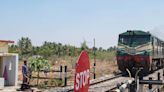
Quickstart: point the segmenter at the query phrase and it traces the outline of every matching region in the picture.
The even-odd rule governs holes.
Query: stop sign
[[[74,92],[88,92],[88,90],[90,83],[90,65],[88,53],[86,51],[82,51],[80,55],[76,64],[75,78],[74,81]]]

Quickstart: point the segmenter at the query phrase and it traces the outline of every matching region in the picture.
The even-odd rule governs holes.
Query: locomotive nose
[[[134,66],[135,68],[135,62],[132,56],[131,56],[129,60],[127,62],[127,68],[132,69]]]

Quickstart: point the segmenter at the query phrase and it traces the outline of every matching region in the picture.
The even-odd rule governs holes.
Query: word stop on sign
[[[90,83],[90,65],[88,53],[86,51],[82,51],[77,61],[76,68],[75,76],[74,83],[74,92],[88,92],[89,87]]]

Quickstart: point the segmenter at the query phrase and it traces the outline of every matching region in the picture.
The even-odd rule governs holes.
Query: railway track
[[[149,80],[150,76],[152,79],[153,80],[158,80],[158,74],[160,73],[160,79],[159,80],[163,80],[164,78],[164,69],[159,69],[155,71],[154,72],[149,74],[149,75],[143,77],[143,80]],[[153,85],[152,87],[152,91],[151,92],[164,92],[163,87],[164,86],[158,85]],[[142,89],[142,91],[140,90],[139,92],[141,91],[142,92],[149,92],[151,91],[147,91],[149,90],[149,85],[147,84],[141,85],[144,86],[140,89]],[[106,92],[110,92],[113,91],[111,92],[118,92],[118,90],[116,91],[116,87],[115,89],[112,89],[115,91],[110,90],[104,91]],[[163,90],[161,91],[156,91],[159,89],[158,88]],[[126,91],[122,91],[125,92],[129,92],[127,88]]]
[[[126,77],[122,77],[122,75],[118,75],[112,78],[109,78],[109,81],[108,79],[101,81],[100,81],[96,83],[91,84],[90,89],[89,87],[89,92],[112,92],[110,91],[116,89],[118,84],[124,83],[128,81],[126,80],[135,80],[132,78]],[[159,73],[161,73],[161,78],[163,78],[162,75],[163,77],[162,73],[163,75],[163,69],[159,69],[155,71],[154,72],[149,74],[149,75],[143,77],[143,79],[148,79],[150,77],[154,78],[152,79],[157,79],[157,73],[161,72]],[[148,89],[147,85],[144,87],[145,91],[147,87]],[[153,86],[154,88],[158,86]]]
[[[92,89],[98,89],[100,86],[101,88],[106,86],[102,86],[105,84],[103,83],[109,83],[114,80],[115,80],[116,83],[117,79],[118,79],[124,75],[120,73],[115,75],[114,74],[112,75],[108,75],[95,79],[90,81],[90,86],[89,91],[92,92],[102,92],[100,91],[96,91]],[[49,92],[73,92],[74,88],[73,86],[66,86],[68,87],[64,87],[52,88],[47,91]],[[114,84],[113,87],[115,87]]]
[[[104,77],[103,77],[93,80],[90,81],[90,88],[89,88],[91,92],[94,91],[91,89],[93,89],[97,86],[99,86],[103,84],[104,82],[108,82],[118,78],[121,77],[122,77],[123,74],[120,73],[116,75],[112,75],[108,76],[108,75]],[[71,89],[67,90],[69,92],[73,92],[73,86]]]
[[[99,80],[95,81],[94,80],[92,81],[91,82],[90,86],[93,86],[101,83],[115,79],[123,76],[124,75],[120,73],[120,74],[115,75],[114,77],[110,77],[100,78]]]
[[[120,77],[115,78],[110,80],[107,80],[95,85],[90,86],[89,91],[90,92],[105,92],[116,88],[118,84],[124,83],[125,82],[129,80],[133,80],[133,78],[125,77],[120,76]]]
[[[112,92],[110,91],[116,89],[118,84],[124,83],[128,81],[129,80],[134,80],[134,78],[127,77],[123,77],[123,74],[119,73],[121,74],[113,75],[108,75],[103,77],[97,78],[99,79],[91,80],[90,83],[89,92]],[[49,92],[73,92],[74,88],[73,90],[73,86],[66,86],[68,87],[53,88],[48,91]],[[160,69],[158,70],[157,70],[154,72],[144,77],[143,79],[148,79],[149,77],[153,77],[153,79],[156,79],[157,77],[157,72],[161,72],[164,70]],[[161,77],[162,75],[164,73],[161,73]],[[144,87],[147,88],[147,86]],[[163,78],[162,76],[161,78]]]

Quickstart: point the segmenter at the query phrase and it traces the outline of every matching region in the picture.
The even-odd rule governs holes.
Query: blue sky
[[[0,39],[11,40],[17,41],[22,37],[29,37],[32,41],[34,45],[41,45],[45,41],[60,42],[64,44],[68,44],[78,46],[86,39],[88,45],[91,47],[93,46],[93,39],[96,38],[96,47],[102,47],[107,48],[111,46],[117,45],[118,34],[130,29],[135,29],[140,30],[149,31],[156,35],[164,38],[164,1],[162,0],[103,0],[25,0],[0,0]]]

